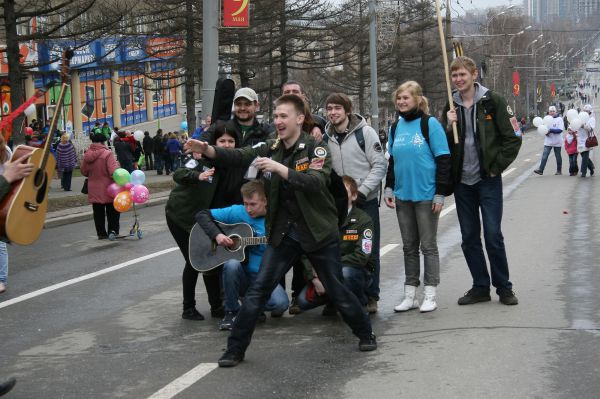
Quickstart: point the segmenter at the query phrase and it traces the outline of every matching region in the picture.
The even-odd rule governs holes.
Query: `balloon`
[[[29,136],[33,135],[33,129],[31,127],[27,126],[24,130],[25,130],[25,134]]]
[[[118,184],[113,182],[107,187],[106,191],[109,196],[114,199],[122,190],[122,189]]]
[[[590,117],[590,116],[587,112],[583,111],[579,113],[578,118],[581,122],[582,124],[586,124],[588,121]]]
[[[126,183],[121,189],[121,191],[127,190],[127,191],[131,190],[132,187],[133,189],[134,184],[130,182]]]
[[[137,204],[142,204],[146,202],[149,198],[149,191],[146,186],[142,185],[135,185],[130,191],[133,202]]]
[[[126,170],[122,168],[117,168],[113,173],[113,180],[120,186],[122,186],[129,182],[131,177],[129,172]]]
[[[553,116],[547,115],[543,118],[543,124],[549,128],[552,124],[554,120]]]
[[[181,130],[187,130],[188,128],[188,122],[184,120],[184,121],[181,122],[180,126]]]
[[[142,142],[144,138],[144,132],[140,130],[138,130],[134,132],[133,135],[136,141]]]
[[[577,117],[572,121],[571,122],[569,126],[572,130],[576,130],[582,127],[583,125],[582,121]]]
[[[24,111],[25,115],[28,117],[35,115],[36,112],[36,108],[35,104],[30,104]]]
[[[542,125],[543,124],[543,120],[542,118],[538,116],[539,117],[535,117],[532,122],[535,127],[538,127]]]
[[[134,185],[140,185],[144,184],[145,180],[145,174],[143,171],[139,170],[134,170],[131,174],[131,183]]]
[[[549,132],[549,128],[545,125],[540,125],[538,128],[538,132],[543,135],[545,135]]]
[[[127,211],[131,208],[132,204],[132,200],[131,195],[129,191],[122,191],[116,195],[113,201],[113,205],[115,209],[116,210],[121,213]]]
[[[567,121],[568,119],[569,123],[572,123],[573,119],[577,118],[578,114],[577,110],[573,109],[571,109],[567,111]]]

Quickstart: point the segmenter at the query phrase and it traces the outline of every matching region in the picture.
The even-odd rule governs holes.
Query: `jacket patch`
[[[507,113],[512,116],[514,116],[514,112],[513,111],[509,105],[507,105]]]
[[[198,166],[198,162],[194,159],[193,158],[186,162],[185,167],[189,169],[194,169]]]
[[[521,130],[517,120],[516,117],[509,118],[514,132],[516,137],[517,136],[520,137],[521,135]]]
[[[314,151],[314,155],[320,158],[322,158],[326,157],[327,153],[327,150],[323,147],[316,147]]]
[[[367,239],[371,239],[373,235],[373,233],[371,229],[365,229],[363,232],[363,237]]]
[[[380,143],[376,142],[373,147],[374,151],[378,153],[381,153],[382,152],[382,148]]]
[[[310,162],[309,169],[317,170],[321,170],[323,168],[325,160],[324,158],[315,158]]]
[[[355,229],[347,229],[346,232],[346,234],[356,234],[359,232]]]
[[[309,162],[307,161],[303,161],[305,162],[296,162],[295,169],[296,171],[301,172],[307,170],[309,167]]]
[[[361,246],[362,252],[368,255],[371,254],[372,248],[372,240],[370,239],[362,239],[362,243]]]
[[[343,236],[343,241],[355,241],[359,239],[359,236],[356,234],[347,234]]]

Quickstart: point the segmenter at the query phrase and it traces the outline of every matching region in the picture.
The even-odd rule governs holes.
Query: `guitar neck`
[[[58,124],[58,120],[62,111],[63,101],[66,91],[68,84],[63,81],[59,95],[59,96],[56,102],[56,109],[50,124],[45,143],[43,150],[44,155],[43,155],[40,167],[40,169],[45,169],[45,168],[50,151],[50,149],[55,131]]]

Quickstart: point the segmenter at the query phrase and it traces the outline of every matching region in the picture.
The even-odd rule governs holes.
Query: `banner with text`
[[[223,7],[222,8],[223,10],[222,27],[235,28],[245,28],[249,27],[249,0],[222,0]]]

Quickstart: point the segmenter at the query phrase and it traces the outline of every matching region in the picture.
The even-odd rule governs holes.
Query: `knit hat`
[[[583,108],[584,111],[591,112],[593,111],[593,108],[591,104],[585,104]]]

